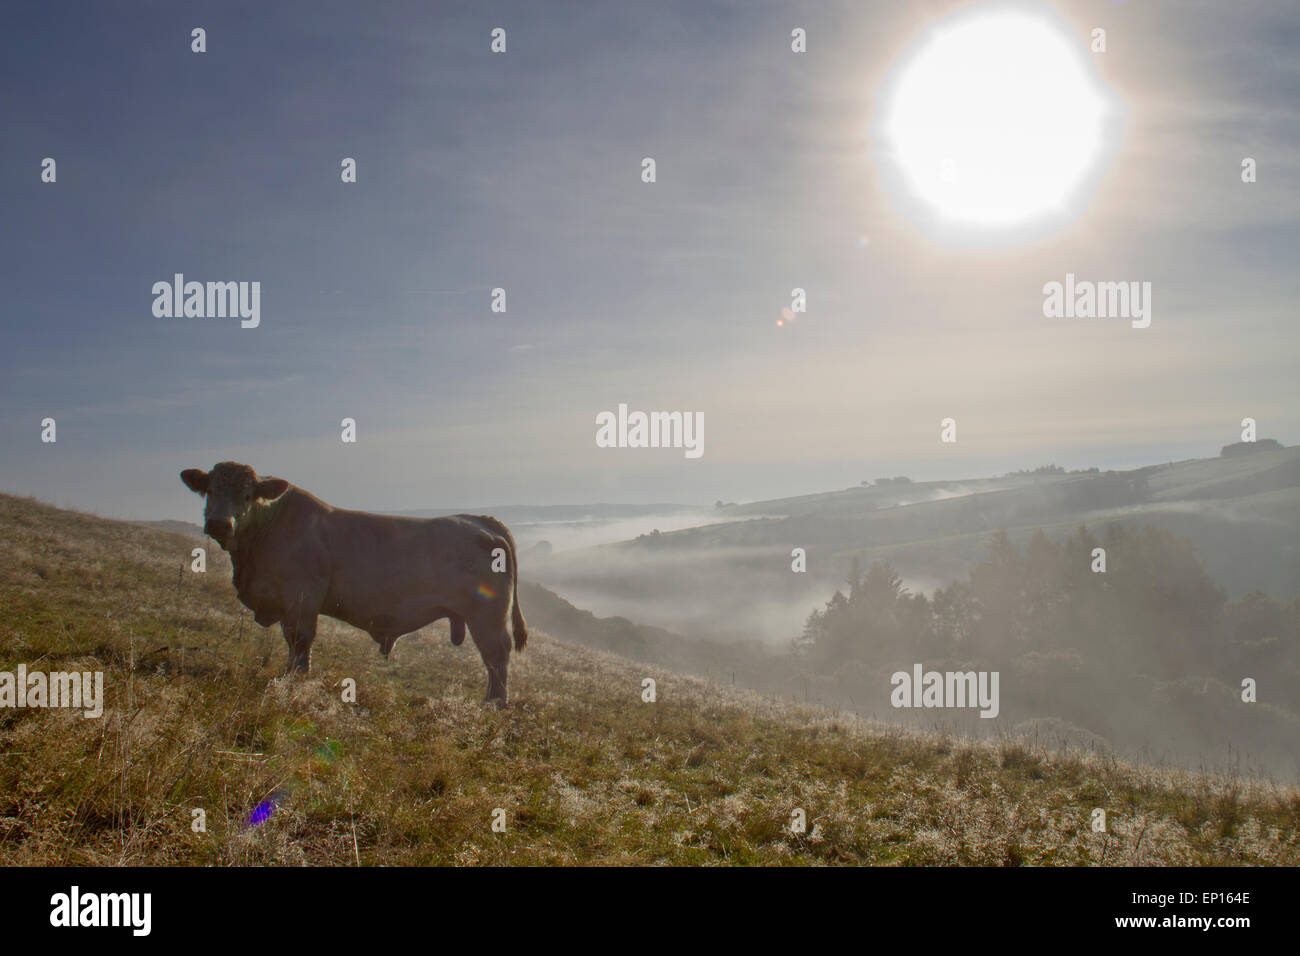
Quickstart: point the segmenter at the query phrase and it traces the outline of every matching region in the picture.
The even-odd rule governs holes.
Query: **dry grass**
[[[503,713],[482,708],[483,669],[472,647],[452,648],[442,625],[401,641],[387,664],[367,636],[323,619],[311,679],[280,679],[286,653],[278,631],[258,628],[234,597],[224,556],[210,554],[207,575],[188,571],[192,540],[0,495],[0,669],[104,670],[107,702],[102,720],[49,710],[0,710],[0,864],[821,864],[1300,864],[1300,794],[1290,787],[1144,768],[1010,740],[987,746],[938,735],[907,734],[657,670],[537,634],[512,666],[513,705]],[[1107,810],[1108,833],[1092,833],[1089,816],[1096,806]],[[357,681],[357,704],[343,703],[339,687],[346,677]],[[658,703],[641,702],[641,679],[658,681]],[[806,811],[807,833],[788,830],[795,808]],[[264,823],[248,826],[254,807],[276,806]],[[190,829],[195,809],[206,813],[206,833]],[[491,830],[495,809],[505,810],[506,832]]]

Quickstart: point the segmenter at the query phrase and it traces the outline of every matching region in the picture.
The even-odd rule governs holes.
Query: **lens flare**
[[[285,789],[278,789],[271,794],[254,808],[247,820],[246,827],[250,829],[258,826],[270,818],[280,803],[288,794]]]

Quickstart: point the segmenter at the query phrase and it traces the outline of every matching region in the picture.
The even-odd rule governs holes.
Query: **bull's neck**
[[[295,489],[291,487],[271,502],[255,501],[246,513],[237,521],[230,551],[233,563],[238,564],[240,557],[250,554],[265,537],[277,516],[283,511]]]

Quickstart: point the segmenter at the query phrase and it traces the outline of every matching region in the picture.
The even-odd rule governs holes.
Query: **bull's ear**
[[[203,495],[207,493],[209,486],[209,474],[200,469],[192,468],[181,471],[180,475],[181,479],[186,486],[196,493]]]
[[[283,479],[271,477],[260,480],[255,487],[255,497],[265,500],[274,500],[284,493],[289,488],[289,482]]]

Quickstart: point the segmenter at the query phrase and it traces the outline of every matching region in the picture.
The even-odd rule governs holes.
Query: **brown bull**
[[[523,650],[528,632],[518,604],[516,548],[508,528],[492,517],[464,515],[424,519],[389,516],[335,508],[280,478],[259,478],[249,465],[223,461],[208,472],[191,468],[180,473],[185,486],[205,497],[204,530],[231,555],[236,593],[262,627],[280,623],[289,651],[289,672],[308,672],[318,615],[324,614],[369,632],[386,658],[398,638],[442,618],[449,618],[453,644],[461,644],[467,626],[488,671],[487,700],[505,702],[511,638],[506,625],[513,624],[514,648]]]

